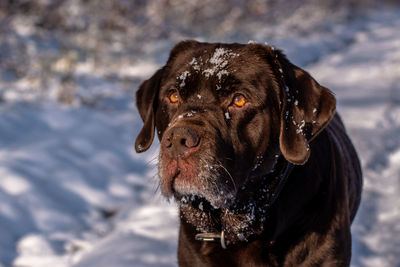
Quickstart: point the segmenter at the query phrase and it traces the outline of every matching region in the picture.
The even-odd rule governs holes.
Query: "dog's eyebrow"
[[[243,83],[243,82],[232,73],[230,73],[222,80],[217,80],[219,81],[215,83],[220,86],[219,90],[218,88],[215,90],[220,91],[225,91],[232,92],[232,90],[239,90]]]
[[[167,92],[171,90],[176,88],[176,83],[174,82],[168,81],[170,82],[168,82],[161,86],[160,90],[160,94],[162,91],[162,93]]]

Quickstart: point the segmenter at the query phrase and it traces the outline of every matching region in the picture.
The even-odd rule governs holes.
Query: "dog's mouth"
[[[190,205],[199,209],[203,211],[213,211],[227,206],[232,202],[226,199],[225,195],[230,195],[230,193],[224,193],[223,191],[217,192],[211,189],[208,189],[206,185],[201,185],[200,188],[190,185],[183,186],[179,184],[182,173],[178,171],[172,180],[171,187],[171,191],[174,198],[178,204],[183,206]]]
[[[184,194],[180,193],[180,191],[176,189],[175,182],[179,177],[181,175],[181,171],[177,170],[176,174],[173,177],[171,183],[171,190],[172,194],[177,202],[180,204],[178,205],[185,206],[190,205],[204,211],[209,211],[214,209],[208,200],[202,196],[198,194]]]
[[[178,179],[181,174],[181,172],[179,168],[174,175],[172,177],[170,187],[171,187],[170,189],[172,193],[172,194],[177,200],[179,199],[179,195],[180,195],[175,188],[175,183],[176,179]]]
[[[196,172],[192,169],[188,172],[177,164],[171,167],[174,164],[168,164],[169,168],[165,168],[165,170],[160,177],[162,194],[168,198],[172,197],[181,205],[191,205],[200,209],[208,210],[212,210],[229,207],[235,198],[235,190],[232,190],[233,179],[231,177],[227,178],[217,174],[217,170],[213,173],[202,170]],[[201,169],[197,167],[194,169]]]
[[[168,198],[172,197],[180,204],[201,205],[198,207],[204,207],[211,206],[215,209],[228,207],[232,203],[235,198],[236,193],[236,185],[234,173],[232,170],[231,162],[228,162],[225,158],[218,155],[213,147],[208,142],[204,142],[202,147],[196,152],[189,155],[184,154],[180,155],[175,155],[168,150],[170,148],[166,146],[167,142],[163,142],[166,144],[160,148],[159,163],[159,168],[160,188],[163,195]]]
[[[175,197],[180,206],[189,206],[189,205],[202,211],[207,213],[214,212],[220,208],[218,208],[213,206],[205,197],[198,195],[191,194],[187,194],[181,195],[180,194]]]

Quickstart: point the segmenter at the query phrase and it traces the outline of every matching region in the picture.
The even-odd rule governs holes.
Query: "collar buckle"
[[[196,234],[195,239],[199,241],[220,243],[222,248],[225,249],[227,248],[226,244],[225,235],[224,231],[221,231],[221,233],[200,233]]]

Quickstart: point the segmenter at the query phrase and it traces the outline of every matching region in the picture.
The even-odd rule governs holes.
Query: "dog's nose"
[[[181,157],[181,158],[189,156],[199,148],[200,138],[196,131],[192,129],[185,127],[175,127],[167,133],[167,138],[163,140],[162,144],[168,152],[171,157],[176,158]]]

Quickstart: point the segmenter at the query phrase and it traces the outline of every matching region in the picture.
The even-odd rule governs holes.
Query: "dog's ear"
[[[143,127],[137,137],[135,143],[135,148],[138,153],[146,151],[150,147],[152,143],[154,138],[155,126],[155,113],[157,102],[157,98],[160,87],[160,82],[164,69],[162,68],[157,71],[151,78],[145,81],[140,85],[139,89],[136,93],[136,105],[139,111],[141,117],[144,123]]]
[[[330,90],[320,85],[305,71],[289,62],[283,53],[271,50],[277,61],[278,69],[278,79],[283,79],[283,84],[280,85],[281,116],[280,133],[279,141],[282,154],[291,163],[300,165],[305,164],[308,159],[310,154],[309,147],[309,142],[321,132],[335,114],[336,102],[334,95]]]
[[[151,145],[154,138],[155,130],[155,115],[157,107],[157,97],[159,92],[161,79],[166,67],[164,67],[159,70],[149,79],[145,81],[140,85],[139,89],[136,94],[136,104],[139,111],[141,117],[144,123],[144,125],[137,137],[135,143],[135,148],[138,153],[146,151]],[[180,54],[187,50],[196,46],[200,45],[200,43],[194,40],[185,40],[187,41],[182,41],[175,45],[171,52],[168,60],[166,66]]]

